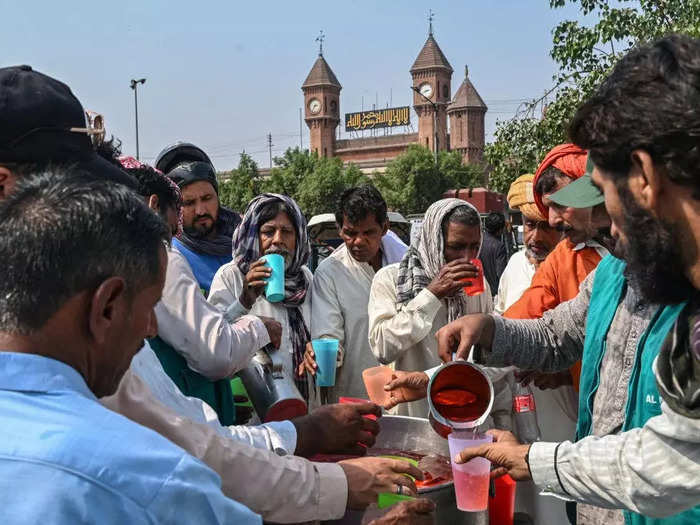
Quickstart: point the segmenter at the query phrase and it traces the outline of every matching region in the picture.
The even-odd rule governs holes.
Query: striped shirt
[[[625,508],[652,517],[673,515],[700,502],[700,419],[693,419],[673,411],[666,404],[662,405],[662,415],[650,419],[643,427],[619,433],[628,392],[625,386],[630,378],[624,364],[637,344],[655,307],[643,304],[629,285],[608,334],[606,356],[601,366],[601,382],[593,404],[593,434],[575,443],[535,443],[530,450],[529,459],[533,479],[544,493],[581,502],[578,519],[579,525],[609,525],[623,523],[622,512],[608,510]],[[540,320],[510,320],[497,317],[489,365],[514,365],[521,368],[554,371],[566,368],[582,357],[587,315],[593,285],[594,271],[583,282],[578,296],[545,313]]]

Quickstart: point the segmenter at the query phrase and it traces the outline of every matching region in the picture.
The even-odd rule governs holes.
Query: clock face
[[[431,98],[433,93],[433,89],[431,85],[431,84],[426,82],[426,83],[421,84],[419,88],[420,93],[427,98]]]
[[[321,108],[321,103],[317,98],[316,100],[315,98],[310,101],[308,105],[309,109],[312,114],[316,114],[320,112]]]

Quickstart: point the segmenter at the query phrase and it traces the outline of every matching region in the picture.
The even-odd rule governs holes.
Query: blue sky
[[[521,100],[541,95],[550,86],[555,67],[549,55],[552,28],[561,20],[580,18],[574,8],[550,10],[548,0],[435,0],[431,2],[348,0],[341,2],[264,1],[208,1],[120,0],[115,2],[0,0],[3,28],[0,32],[0,66],[26,63],[69,84],[85,107],[105,114],[108,131],[123,140],[124,153],[135,154],[133,99],[129,79],[147,77],[146,85],[139,87],[140,148],[142,160],[151,161],[162,147],[176,140],[190,140],[209,152],[218,170],[237,166],[239,153],[245,149],[264,167],[268,165],[266,134],[272,133],[274,155],[299,144],[299,109],[303,103],[300,87],[317,56],[316,36],[322,28],[326,35],[324,55],[341,82],[341,113],[360,110],[364,96],[365,109],[377,99],[382,107],[391,99],[394,106],[410,104],[410,67],[427,37],[427,9],[435,11],[435,37],[454,69],[453,92],[462,80],[464,65],[469,64],[470,77],[487,105],[487,141],[497,120],[511,118]],[[308,148],[308,130],[303,124],[303,145]]]

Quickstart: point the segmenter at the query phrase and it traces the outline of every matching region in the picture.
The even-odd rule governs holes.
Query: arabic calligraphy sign
[[[391,108],[352,113],[346,113],[345,118],[346,131],[361,131],[367,129],[372,129],[410,125],[410,109],[407,105],[403,107]]]

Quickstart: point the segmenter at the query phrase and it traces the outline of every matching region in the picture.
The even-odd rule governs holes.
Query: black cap
[[[212,165],[206,162],[199,161],[195,162],[186,162],[179,165],[169,172],[167,176],[177,184],[181,189],[191,183],[201,181],[209,182],[218,194],[218,183],[216,177],[216,173]]]
[[[207,163],[213,168],[213,164],[208,156],[202,149],[191,143],[185,142],[178,142],[164,148],[157,156],[154,167],[167,175],[175,168],[181,164],[189,162],[194,162],[198,161]]]
[[[130,180],[127,174],[115,166],[104,160],[95,153],[87,128],[84,109],[66,84],[33,70],[29,65],[0,68],[0,163],[41,163],[73,164],[98,176],[127,184]]]

